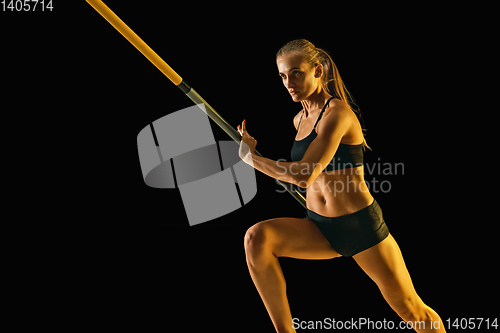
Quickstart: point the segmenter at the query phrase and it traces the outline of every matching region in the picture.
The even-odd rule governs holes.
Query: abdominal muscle
[[[333,217],[351,214],[364,208],[370,205],[374,200],[364,180],[364,173],[363,166],[353,168],[322,172],[307,189],[306,195],[307,199],[306,201],[308,209],[320,215],[328,217]]]

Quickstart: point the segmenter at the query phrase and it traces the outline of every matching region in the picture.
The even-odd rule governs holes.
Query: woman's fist
[[[239,133],[242,137],[240,142],[239,157],[246,163],[251,165],[252,159],[252,154],[254,153],[257,142],[254,138],[250,136],[246,129],[246,120],[244,120],[241,125],[242,126],[238,125],[237,129]]]

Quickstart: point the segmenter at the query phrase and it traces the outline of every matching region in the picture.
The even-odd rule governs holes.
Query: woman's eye
[[[297,76],[301,73],[298,71],[293,71],[293,75],[296,76]]]

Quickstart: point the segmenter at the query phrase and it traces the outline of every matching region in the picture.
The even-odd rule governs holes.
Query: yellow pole
[[[136,34],[113,12],[100,0],[85,0],[98,12],[147,58],[166,76],[177,86],[196,104],[204,103],[205,107],[205,111],[209,117],[235,141],[240,142],[241,137],[237,131],[232,127],[188,84],[162,59]],[[302,196],[300,192],[296,191],[291,184],[277,180],[305,209],[306,207],[306,199]],[[254,152],[260,156],[263,156],[257,151]]]
[[[178,85],[182,82],[182,78],[162,59],[132,30],[112,11],[100,0],[87,0],[88,3],[98,12],[117,30],[131,43],[147,58],[166,76],[176,85]]]

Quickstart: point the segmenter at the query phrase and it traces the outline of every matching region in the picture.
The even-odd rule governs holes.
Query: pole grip
[[[187,91],[186,96],[190,98],[195,104],[204,104],[205,107],[204,110],[209,117],[223,130],[235,141],[239,143],[241,140],[241,135],[220,116],[201,96],[184,81],[183,81],[187,88],[188,86],[190,90],[184,89],[182,91]],[[302,194],[294,189],[293,185],[289,183],[278,180],[276,181],[306,209],[306,199],[302,195]],[[262,156],[256,149],[255,152],[258,156]]]
[[[133,45],[149,60],[166,76],[176,85],[178,85],[182,82],[182,78],[162,59],[131,29],[112,11],[100,0],[87,0],[88,3],[100,14]]]

